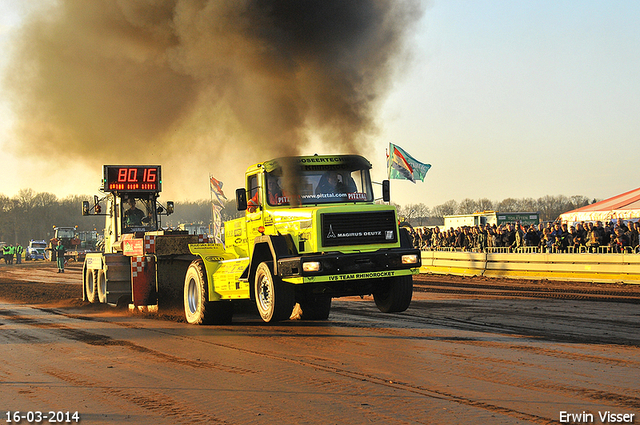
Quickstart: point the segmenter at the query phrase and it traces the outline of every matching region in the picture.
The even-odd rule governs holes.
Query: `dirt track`
[[[638,424],[640,382],[637,371],[640,366],[640,305],[609,301],[531,298],[505,293],[416,292],[411,307],[405,313],[389,315],[379,313],[370,299],[335,300],[328,322],[286,322],[267,326],[249,309],[234,316],[233,326],[195,327],[179,322],[178,315],[164,315],[165,321],[81,302],[80,267],[72,265],[64,275],[57,274],[53,265],[0,266],[0,299],[19,304],[0,304],[0,395],[5,410],[78,410],[83,423],[232,423],[244,424],[441,423],[478,424],[560,423],[561,414],[591,413],[599,424],[598,412],[633,413]],[[438,285],[483,284],[482,279],[423,277],[419,281]],[[519,282],[491,280],[489,286],[513,285]],[[557,286],[546,281],[534,285]]]

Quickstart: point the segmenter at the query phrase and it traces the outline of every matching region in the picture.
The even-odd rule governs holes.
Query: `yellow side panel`
[[[208,243],[203,244],[190,244],[189,247],[192,254],[197,255],[203,260],[205,266],[209,288],[209,301],[217,301],[223,299],[246,299],[250,298],[249,284],[238,279],[249,264],[249,258],[237,258],[236,254],[232,252],[226,251],[222,244]]]
[[[210,299],[249,299],[250,295],[249,282],[240,281],[240,277],[243,272],[248,266],[250,262],[250,258],[241,258],[232,260],[218,261],[216,270],[209,274],[210,295]],[[214,297],[213,292],[220,297]]]
[[[210,262],[228,260],[237,258],[237,256],[232,253],[225,251],[224,245],[220,244],[212,243],[203,243],[201,244],[190,244],[189,247],[191,253],[200,256],[205,262]]]

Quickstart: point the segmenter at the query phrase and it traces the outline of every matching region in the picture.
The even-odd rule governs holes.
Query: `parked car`
[[[39,260],[37,259],[44,260],[45,258],[45,250],[47,247],[47,243],[43,240],[30,240],[30,241],[25,252],[25,261],[32,260]]]

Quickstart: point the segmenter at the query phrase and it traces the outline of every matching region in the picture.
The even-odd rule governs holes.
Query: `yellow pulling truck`
[[[225,222],[225,246],[218,244],[203,244],[189,245],[190,252],[198,257],[188,268],[184,285],[184,307],[187,321],[192,324],[227,323],[231,320],[234,300],[253,299],[264,322],[283,320],[295,316],[302,319],[323,320],[329,316],[332,298],[347,296],[372,294],[379,310],[383,312],[400,312],[407,309],[412,299],[412,275],[418,273],[421,262],[419,250],[413,248],[408,233],[399,230],[396,212],[393,206],[375,203],[370,174],[371,165],[365,158],[355,155],[331,155],[281,158],[254,165],[246,171],[246,186],[236,191],[237,210],[245,210],[245,217]],[[389,201],[387,180],[383,184],[384,201]]]

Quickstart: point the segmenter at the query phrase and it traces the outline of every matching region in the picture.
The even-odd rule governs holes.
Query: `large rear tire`
[[[97,270],[96,284],[98,300],[101,303],[107,303],[107,291],[106,276],[104,270]]]
[[[188,323],[197,325],[214,324],[227,324],[231,323],[233,314],[233,304],[229,301],[208,301],[208,282],[205,267],[201,259],[196,259],[190,265],[185,276],[184,293],[184,301],[185,317]]]
[[[388,313],[401,312],[406,310],[411,303],[413,291],[413,285],[412,276],[397,276],[399,277],[385,278],[380,286],[374,291],[373,295],[376,305],[381,312]]]
[[[294,288],[290,285],[285,283],[277,276],[273,276],[271,262],[264,262],[259,264],[256,272],[254,286],[256,304],[260,315],[264,322],[270,323],[288,319],[291,316],[295,301]]]
[[[93,303],[98,303],[97,282],[97,270],[91,269],[86,270],[84,282],[84,290],[86,301]]]

